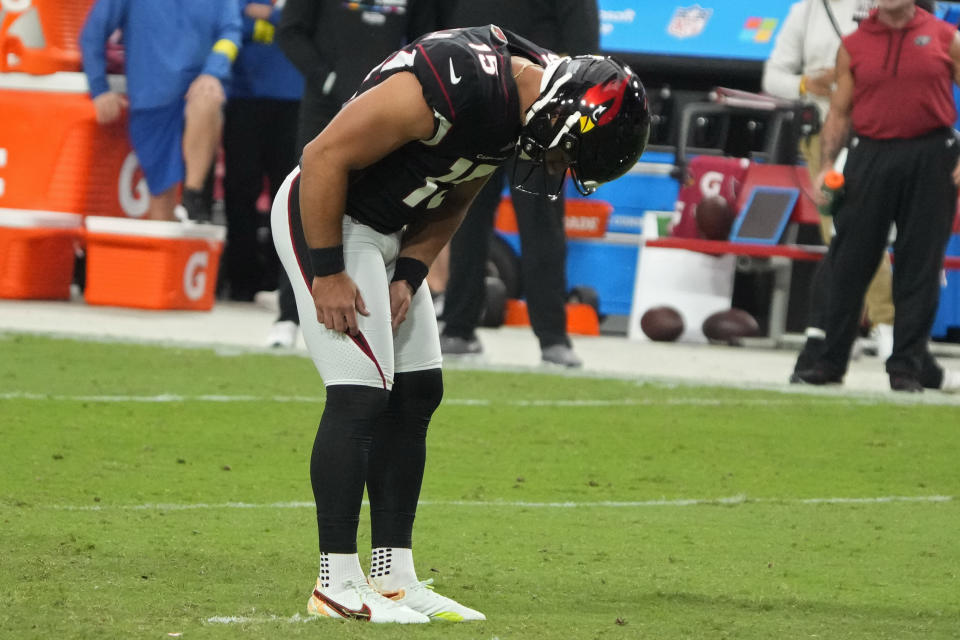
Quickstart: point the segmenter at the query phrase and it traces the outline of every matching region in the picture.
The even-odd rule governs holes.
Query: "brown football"
[[[752,315],[741,309],[732,308],[725,311],[717,312],[707,317],[704,321],[702,327],[703,334],[712,342],[731,344],[738,344],[742,338],[759,336],[760,331],[758,323]]]
[[[675,341],[684,332],[684,322],[680,313],[674,308],[667,306],[659,306],[648,309],[641,317],[640,324],[643,333],[652,340],[666,342]]]
[[[696,206],[695,219],[698,230],[704,238],[712,240],[727,240],[737,216],[736,212],[723,197],[716,195],[704,197]]]

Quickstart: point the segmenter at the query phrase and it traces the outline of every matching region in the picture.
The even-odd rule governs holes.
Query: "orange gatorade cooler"
[[[54,212],[0,209],[0,298],[25,299],[69,299],[77,247],[81,240],[83,232],[83,217],[76,214]]]
[[[79,71],[82,66],[82,57],[78,44],[79,35],[88,12],[94,0],[0,0],[0,72],[21,72],[33,74],[48,74],[60,71]]]
[[[149,206],[149,194],[135,155],[128,141],[126,118],[107,126],[98,126],[84,73],[57,73],[45,76],[35,76],[23,73],[0,73],[0,208],[74,212],[87,215],[144,216]],[[119,90],[123,89],[122,78],[111,77],[111,85]]]
[[[213,305],[219,262],[225,236],[225,228],[221,226],[95,216],[86,217],[86,280],[85,299],[88,304],[157,309],[210,310]]]

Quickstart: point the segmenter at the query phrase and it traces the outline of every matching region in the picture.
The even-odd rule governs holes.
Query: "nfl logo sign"
[[[705,9],[697,4],[690,7],[677,7],[667,28],[667,32],[672,36],[679,38],[688,38],[700,35],[703,31],[708,21],[712,14],[713,9]]]

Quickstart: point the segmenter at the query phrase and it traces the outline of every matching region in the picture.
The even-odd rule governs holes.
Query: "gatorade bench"
[[[778,344],[785,330],[787,305],[789,293],[790,277],[789,265],[793,261],[815,261],[821,259],[827,251],[826,246],[790,244],[765,245],[741,242],[719,241],[691,238],[681,238],[670,237],[644,239],[643,246],[648,248],[679,249],[715,256],[732,255],[746,258],[771,259],[771,267],[775,273],[773,291],[770,306],[770,327],[769,338],[774,344]],[[960,256],[949,256],[944,257],[944,269],[949,270],[960,270]]]
[[[800,225],[819,225],[819,215],[810,194],[812,187],[806,167],[801,166],[745,162],[738,167],[735,159],[702,160],[693,170],[693,184],[685,188],[695,191],[697,196],[709,192],[701,187],[710,186],[740,213],[728,240],[709,240],[698,237],[692,217],[696,204],[683,201],[695,196],[681,191],[684,214],[672,232],[687,235],[660,238],[648,233],[641,241],[643,247],[638,258],[638,276],[631,321],[632,336],[641,337],[636,326],[644,310],[654,304],[679,305],[688,327],[683,339],[695,339],[702,320],[699,316],[728,307],[732,296],[734,271],[773,271],[773,283],[769,319],[769,338],[776,346],[786,330],[788,304],[794,261],[817,261],[827,252],[825,246],[797,244]],[[670,257],[676,248],[718,259]],[[662,289],[653,294],[640,290],[642,286]],[[675,297],[670,287],[681,290]],[[668,283],[669,278],[679,278],[676,282]]]

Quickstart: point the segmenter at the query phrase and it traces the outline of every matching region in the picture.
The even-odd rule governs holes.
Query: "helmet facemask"
[[[551,175],[547,169],[547,152],[553,149],[559,149],[567,166],[572,167],[576,157],[578,137],[570,132],[579,117],[577,113],[564,114],[561,108],[563,86],[571,77],[569,73],[565,73],[571,58],[562,58],[549,64],[545,70],[541,82],[541,92],[536,101],[526,112],[524,125],[521,131],[514,168],[513,182],[518,190],[536,195],[545,195],[552,200],[556,199],[562,190],[567,170]],[[541,173],[542,187],[540,191],[528,188],[527,184],[536,173]],[[582,192],[578,181],[577,188]]]

